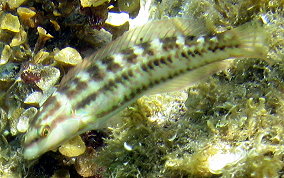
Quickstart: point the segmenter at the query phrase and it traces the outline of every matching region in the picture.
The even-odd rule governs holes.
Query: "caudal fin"
[[[228,35],[233,34],[236,38],[238,42],[239,46],[238,47],[244,52],[242,56],[245,57],[261,58],[265,58],[267,55],[268,50],[267,41],[267,33],[266,33],[264,28],[260,23],[256,22],[250,22],[229,31],[225,32],[225,35]]]

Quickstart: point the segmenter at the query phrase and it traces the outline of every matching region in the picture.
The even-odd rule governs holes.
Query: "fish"
[[[229,30],[217,33],[208,32],[201,22],[186,18],[171,18],[149,22],[142,26],[128,31],[96,52],[87,57],[79,64],[68,72],[62,79],[57,90],[47,99],[31,122],[23,140],[23,157],[28,160],[36,159],[47,151],[55,149],[68,140],[89,130],[101,129],[104,123],[142,96],[179,90],[190,86],[221,70],[227,69],[235,58],[265,58],[267,54],[266,35],[262,25],[253,21]]]

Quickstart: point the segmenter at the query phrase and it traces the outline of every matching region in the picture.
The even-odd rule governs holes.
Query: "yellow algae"
[[[37,29],[39,36],[35,45],[34,52],[35,53],[36,53],[45,45],[46,41],[54,37],[51,34],[47,33],[47,32],[44,28],[40,27],[37,27]]]
[[[29,8],[23,7],[19,7],[18,9],[17,7],[17,12],[19,15],[21,19],[23,19],[27,20],[27,19],[32,17],[36,15],[36,12],[32,10]]]
[[[33,28],[35,27],[35,23],[34,19],[32,19],[36,14],[37,13],[29,8],[23,7],[19,7],[18,9],[17,7],[17,12],[20,18],[23,22],[24,24],[28,25],[28,26]]]
[[[18,17],[13,15],[9,13],[5,14],[4,16],[3,18],[2,16],[0,28],[3,29],[8,30],[12,32],[20,32],[20,23]]]
[[[105,3],[105,2],[109,2],[109,0],[80,0],[82,8],[83,7],[96,7]]]
[[[20,18],[25,19],[31,18],[32,17],[36,15],[36,12],[32,10],[29,8],[24,7],[20,7],[18,8],[17,9],[17,13],[19,14]]]
[[[26,1],[28,0],[2,0],[2,3],[6,3],[4,2],[8,3],[9,7],[9,8],[14,9],[20,6]]]
[[[73,157],[78,156],[84,153],[86,149],[85,143],[83,141],[80,136],[77,136],[75,137],[66,143],[65,143],[59,147],[59,152],[63,155],[67,156],[68,157]]]
[[[50,21],[52,24],[55,30],[58,31],[60,30],[60,26],[57,21],[53,20],[50,20]]]
[[[32,60],[35,64],[37,64],[41,63],[46,60],[49,56],[49,52],[43,51],[45,50],[40,50],[34,57]]]
[[[20,32],[17,33],[13,38],[10,44],[11,47],[18,46],[26,42],[27,38],[27,34],[24,30],[24,28],[23,30],[21,27]]]
[[[40,40],[45,41],[51,38],[53,38],[53,36],[48,33],[47,32],[44,28],[40,27],[37,27],[37,30],[39,34],[39,39],[42,39]]]
[[[39,107],[40,100],[43,96],[42,92],[34,92],[32,93],[26,97],[26,100],[25,98],[24,103],[29,105]]]
[[[25,109],[20,107],[18,108],[17,108],[14,110],[9,118],[10,130],[11,135],[15,136],[15,134],[16,136],[19,132],[17,128],[19,119],[25,111]]]
[[[58,62],[62,63],[62,64],[74,66],[82,62],[82,58],[79,52],[75,49],[70,47],[67,47],[61,50],[57,53],[55,54],[54,59]]]

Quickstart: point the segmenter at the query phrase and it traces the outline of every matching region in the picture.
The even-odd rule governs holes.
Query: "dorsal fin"
[[[115,40],[99,50],[88,58],[91,61],[96,61],[97,59],[101,59],[105,57],[113,54],[137,44],[144,43],[142,42],[150,41],[156,38],[162,38],[174,36],[179,35],[199,35],[205,33],[204,26],[194,20],[190,19],[182,18],[172,18],[170,19],[166,19],[149,22],[142,26],[138,27],[126,32]]]
[[[185,18],[181,18],[177,17],[178,18],[165,19],[161,20],[157,20],[146,23],[146,24],[126,32],[124,34],[97,51],[85,59],[84,59],[82,63],[78,65],[69,71],[67,75],[65,75],[61,81],[60,86],[64,86],[66,82],[67,82],[73,77],[81,70],[89,66],[94,61],[102,59],[110,55],[117,53],[122,50],[131,47],[131,46],[155,39],[156,38],[162,38],[180,35],[198,35],[206,33],[202,24],[198,23],[194,20]]]

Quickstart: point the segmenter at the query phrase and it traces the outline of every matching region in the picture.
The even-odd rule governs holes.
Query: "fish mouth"
[[[25,147],[23,151],[23,155],[25,159],[30,160],[34,159],[40,156],[41,154],[39,150],[36,145],[36,143],[32,142],[34,143],[31,143],[26,146]]]

